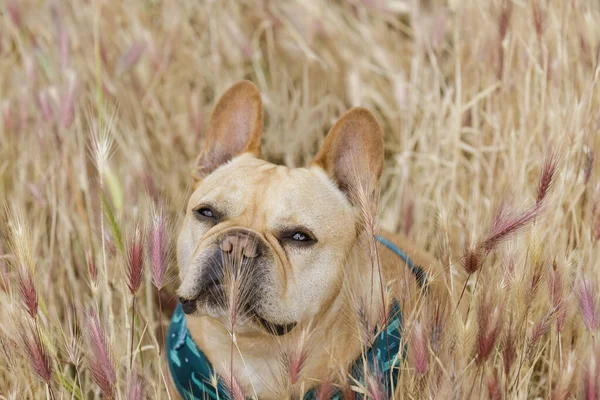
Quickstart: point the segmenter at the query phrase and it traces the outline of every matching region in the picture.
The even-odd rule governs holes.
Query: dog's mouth
[[[296,326],[297,322],[282,324],[271,322],[262,317],[255,312],[253,312],[253,316],[252,320],[259,326],[266,331],[266,332],[275,336],[282,336],[292,331]],[[188,315],[195,313],[197,310],[198,298],[190,300],[189,299],[179,298],[180,304],[181,302],[183,312]]]
[[[197,299],[185,299],[181,297],[180,296],[179,301],[182,306],[182,309],[185,314],[189,315],[194,313],[197,309]]]
[[[255,319],[258,323],[260,325],[269,333],[276,336],[282,336],[288,333],[294,329],[297,324],[296,322],[284,324],[273,323],[268,321],[262,317],[256,315]]]
[[[227,304],[230,300],[226,294],[225,285],[218,279],[211,279],[210,281],[203,284],[202,289],[197,297],[192,299],[179,298],[184,313],[188,315],[194,314],[198,309],[199,305],[206,307],[213,310],[214,314],[210,313],[213,317],[217,317],[227,308]],[[253,323],[269,334],[276,336],[282,336],[293,330],[296,326],[298,322],[286,323],[278,323],[269,321],[260,315],[254,302],[259,302],[258,298],[253,299],[253,305],[248,302],[241,305],[241,312],[245,313],[246,318],[241,319]]]

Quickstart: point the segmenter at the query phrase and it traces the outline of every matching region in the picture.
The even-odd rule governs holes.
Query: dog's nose
[[[260,239],[253,233],[240,230],[236,230],[227,233],[220,243],[220,247],[223,252],[244,256],[248,258],[254,258],[260,256]]]

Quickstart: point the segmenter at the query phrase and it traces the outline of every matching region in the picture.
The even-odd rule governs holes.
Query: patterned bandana
[[[198,348],[192,339],[186,326],[185,317],[180,303],[176,309],[171,321],[167,337],[166,346],[169,369],[176,387],[183,399],[188,400],[230,400],[229,391],[214,371],[208,359]],[[364,384],[365,360],[368,366],[367,370],[376,372],[372,375],[381,377],[381,386],[389,396],[392,392],[398,377],[400,360],[405,357],[406,349],[400,349],[402,325],[402,314],[398,304],[394,299],[389,313],[386,326],[380,331],[376,332],[375,338],[371,346],[355,363],[350,374],[353,380]],[[376,236],[376,240],[392,251],[405,262],[415,276],[420,287],[425,289],[427,285],[427,278],[422,268],[414,264],[410,258],[400,249],[391,242],[380,236]],[[316,399],[318,389],[314,388],[305,394],[304,400]],[[335,392],[331,399],[343,399],[341,392]]]

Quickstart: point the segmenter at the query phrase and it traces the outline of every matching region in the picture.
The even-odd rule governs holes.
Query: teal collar
[[[166,346],[169,369],[175,385],[181,396],[186,400],[210,399],[215,400],[230,400],[228,390],[216,374],[207,358],[193,341],[186,326],[185,317],[180,303],[176,309],[171,321],[166,342]],[[375,338],[370,348],[356,362],[350,371],[353,379],[364,383],[364,361],[368,363],[368,370],[377,372],[374,376],[381,377],[381,387],[389,396],[392,392],[398,377],[400,360],[405,357],[406,349],[401,349],[402,315],[399,305],[395,300],[392,304],[386,326],[381,330],[376,332]],[[391,242],[380,236],[376,236],[376,240],[388,248],[404,261],[416,278],[420,287],[425,288],[427,284],[427,278],[422,268],[414,264],[410,258],[400,249]],[[305,394],[304,400],[311,400],[317,397],[317,387]],[[340,392],[335,392],[331,399],[339,399],[343,397]]]

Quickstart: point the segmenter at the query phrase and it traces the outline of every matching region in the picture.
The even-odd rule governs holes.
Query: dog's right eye
[[[217,220],[217,213],[210,208],[205,206],[198,208],[194,210],[194,214],[198,219],[205,220],[211,220],[216,222]]]

